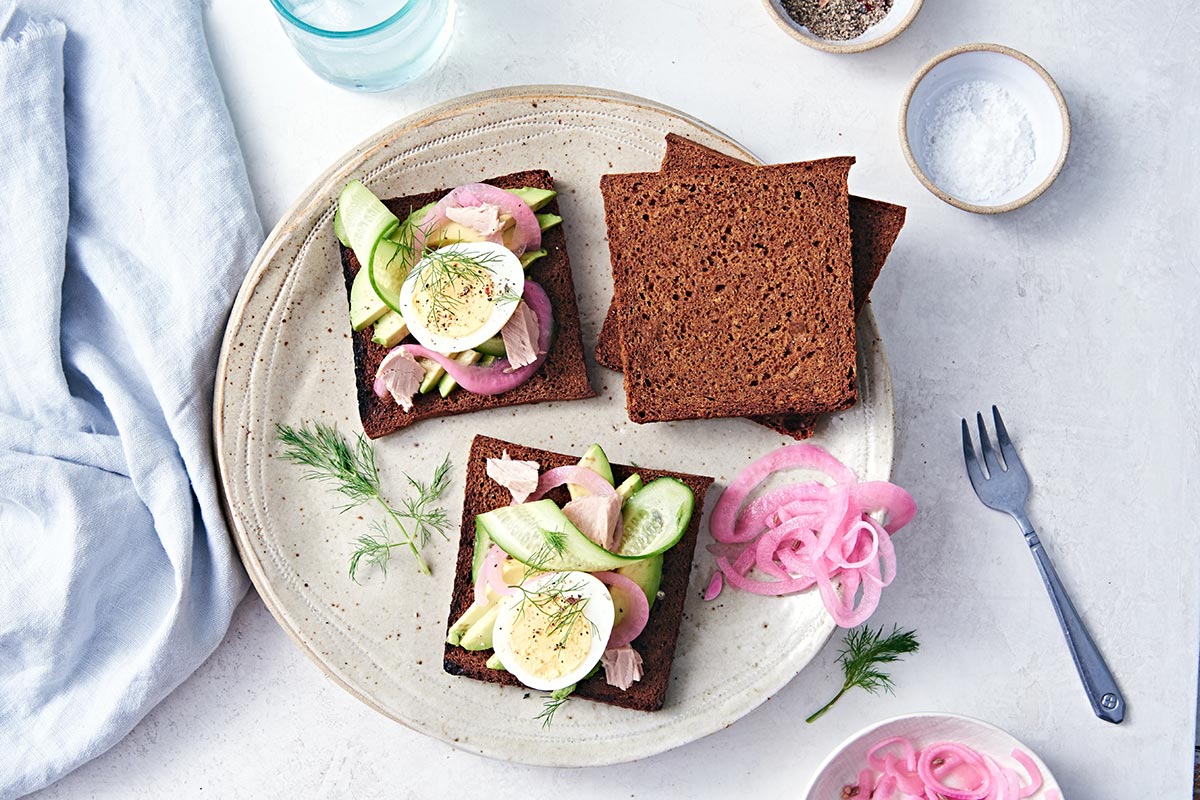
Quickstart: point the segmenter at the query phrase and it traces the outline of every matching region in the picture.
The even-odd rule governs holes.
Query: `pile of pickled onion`
[[[705,594],[705,600],[716,599],[726,582],[737,588],[761,595],[785,595],[816,587],[825,606],[837,625],[851,628],[865,621],[876,609],[883,589],[895,578],[895,557],[890,537],[912,519],[917,509],[911,495],[900,487],[884,481],[860,482],[852,471],[819,446],[798,443],[775,450],[741,470],[721,496],[710,519],[710,529],[717,544],[709,547],[716,557],[717,568]],[[824,480],[809,480],[772,489],[747,502],[752,493],[770,476],[785,469],[819,473]]]
[[[1020,800],[1033,797],[1043,788],[1043,776],[1033,759],[1019,748],[1012,751],[1012,757],[1026,773],[1027,781],[1013,768],[1000,765],[994,758],[958,742],[939,742],[918,750],[911,741],[902,737],[891,737],[878,742],[867,752],[867,765],[858,774],[857,783],[843,788],[842,797],[877,800]],[[1055,789],[1047,789],[1044,800],[1061,800],[1061,794]]]

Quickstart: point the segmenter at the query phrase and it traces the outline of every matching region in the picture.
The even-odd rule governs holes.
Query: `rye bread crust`
[[[707,477],[627,466],[613,463],[611,468],[618,483],[636,472],[647,482],[659,477],[676,477],[695,492],[695,510],[684,537],[664,555],[661,596],[652,609],[648,625],[632,645],[644,658],[644,678],[624,691],[606,684],[602,671],[579,684],[573,696],[642,711],[655,711],[662,708],[668,690],[671,666],[679,631],[706,492],[713,480]],[[468,462],[458,556],[447,628],[464,613],[473,601],[474,591],[471,574],[475,540],[475,516],[508,504],[511,499],[509,492],[486,476],[486,458],[500,458],[506,450],[512,459],[537,461],[543,470],[577,463],[580,455],[565,455],[523,446],[484,436],[476,436],[472,443]],[[513,686],[523,686],[511,673],[487,668],[486,663],[493,650],[473,652],[446,643],[443,664],[446,672],[487,682]],[[548,495],[560,503],[567,501],[565,489],[561,488]]]
[[[627,408],[633,422],[840,410],[853,404],[856,391],[850,233],[846,179],[854,158],[844,157],[804,163],[609,175],[601,176],[621,338],[641,346],[622,349]],[[763,237],[766,216],[789,237]]]
[[[889,203],[850,195],[851,256],[856,314],[860,313],[868,300],[870,292],[905,221],[906,208]],[[667,133],[666,148],[660,170],[691,168],[718,169],[747,163],[673,133]],[[595,357],[599,364],[615,371],[622,371],[619,326],[617,318],[617,299],[614,295],[607,312],[596,346]],[[813,435],[819,415],[793,414],[754,415],[749,418],[780,433],[798,439],[806,439]]]
[[[374,375],[389,349],[372,342],[372,329],[351,333],[355,365],[356,389],[360,418],[366,436],[375,439],[428,418],[544,401],[586,399],[595,395],[588,381],[581,337],[579,316],[563,227],[559,225],[543,233],[542,244],[549,254],[531,265],[527,272],[528,277],[542,286],[550,299],[555,319],[555,333],[547,360],[536,374],[522,385],[500,395],[490,396],[475,394],[459,389],[443,399],[436,391],[416,395],[413,410],[406,412],[390,398],[378,398],[373,391]],[[553,180],[546,170],[530,170],[493,178],[485,182],[503,189],[527,187],[554,189]],[[412,211],[443,197],[449,188],[383,201],[402,220]],[[353,280],[361,266],[352,250],[341,245],[341,259],[348,300]],[[558,213],[557,201],[553,199],[541,212]]]

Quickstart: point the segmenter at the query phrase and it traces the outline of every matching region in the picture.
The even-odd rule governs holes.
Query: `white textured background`
[[[880,50],[853,56],[828,56],[794,42],[776,27],[756,0],[625,0],[610,2],[460,0],[456,37],[441,65],[405,90],[378,96],[348,94],[319,82],[293,55],[265,0],[214,0],[206,13],[212,49],[241,140],[264,224],[273,227],[294,196],[333,159],[379,128],[432,103],[496,86],[540,82],[590,84],[646,96],[703,118],[770,162],[854,153],[853,191],[909,206],[909,221],[873,297],[896,382],[899,421],[896,479],[914,492],[923,511],[898,543],[902,574],[873,621],[916,626],[923,652],[895,669],[896,697],[851,695],[814,727],[802,722],[840,680],[832,646],[776,698],[726,731],[637,765],[581,771],[552,771],[500,764],[461,754],[379,717],[333,685],[290,641],[253,595],[243,603],[218,653],[117,747],[42,794],[46,797],[434,797],[458,790],[492,797],[726,795],[794,796],[828,749],[868,721],[914,710],[948,710],[979,716],[1007,728],[1040,752],[1073,800],[1189,797],[1194,736],[1200,568],[1196,532],[1198,371],[1192,349],[1197,303],[1197,68],[1200,8],[1186,0],[1097,4],[1038,0],[986,3],[930,0],[910,30]],[[897,109],[910,75],[937,52],[970,41],[995,41],[1026,51],[1055,75],[1070,107],[1075,132],[1071,155],[1060,181],[1034,205],[998,218],[975,217],[942,204],[920,186],[903,162],[896,134]],[[1011,522],[977,504],[962,472],[957,418],[999,402],[1036,483],[1032,517],[1128,697],[1128,722],[1115,728],[1092,717],[1029,554]]]

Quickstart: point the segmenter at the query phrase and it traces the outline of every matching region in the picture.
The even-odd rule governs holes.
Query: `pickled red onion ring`
[[[1012,751],[1012,757],[1029,776],[1029,784],[1022,787],[1022,778],[1017,769],[1002,766],[992,757],[957,742],[940,742],[919,750],[905,737],[893,737],[877,742],[868,749],[866,756],[867,765],[859,771],[856,784],[850,789],[857,789],[856,796],[882,800],[890,797],[910,800],[1018,800],[1031,797],[1043,788],[1044,782],[1039,767],[1030,755],[1018,749]],[[1061,794],[1055,789],[1047,789],[1046,800],[1061,800]],[[894,749],[899,746],[899,758]]]
[[[573,465],[559,467],[548,470],[539,477],[537,489],[529,496],[528,501],[534,501],[540,499],[553,488],[569,483],[582,486],[593,494],[605,496],[610,495],[615,495],[615,489],[610,483],[590,468]]]
[[[1011,754],[1012,758],[1020,764],[1029,776],[1030,782],[1028,786],[1020,788],[1018,796],[1023,799],[1030,797],[1042,788],[1043,782],[1043,777],[1039,768],[1030,756],[1019,749],[1014,749]]]
[[[455,188],[437,202],[422,221],[419,228],[426,236],[448,221],[446,209],[453,207],[469,207],[487,204],[495,206],[514,219],[516,233],[511,242],[504,242],[499,234],[487,237],[489,241],[503,244],[518,256],[529,250],[535,250],[541,247],[541,230],[535,214],[530,207],[514,194],[485,183],[470,183]]]
[[[529,380],[541,367],[548,356],[553,331],[553,314],[550,301],[543,288],[531,281],[525,281],[523,298],[536,315],[539,325],[538,354],[533,363],[512,370],[507,358],[498,359],[490,366],[467,365],[445,355],[416,344],[399,345],[414,356],[428,358],[436,362],[468,392],[485,395],[498,395],[514,389]]]
[[[850,628],[866,620],[876,610],[883,588],[893,582],[896,572],[895,552],[890,536],[912,520],[917,507],[909,494],[899,487],[883,481],[859,482],[852,472],[823,449],[806,443],[781,448],[755,461],[737,475],[719,499],[709,522],[717,548],[743,546],[741,550],[714,550],[723,581],[711,580],[704,599],[716,599],[725,583],[759,595],[785,595],[815,586],[827,610],[837,625]],[[773,472],[785,469],[802,469],[822,473],[831,484],[810,480],[773,489],[746,503],[751,493]],[[912,784],[898,779],[897,788],[907,793]]]
[[[613,572],[599,572],[592,575],[609,587],[610,592],[620,596],[613,598],[614,604],[621,603],[625,605],[625,615],[613,626],[606,649],[618,648],[632,643],[643,631],[649,619],[649,603],[643,590],[636,582],[624,575]]]
[[[748,494],[772,473],[785,469],[803,469],[824,473],[837,483],[853,483],[857,480],[852,472],[826,451],[813,445],[797,444],[780,448],[754,461],[739,473],[721,496],[711,516],[710,527],[715,539],[725,542],[736,541],[733,536],[737,513]]]
[[[493,544],[489,550],[484,562],[483,571],[487,583],[497,595],[504,596],[512,594],[515,590],[503,580],[503,563],[507,555],[499,546]]]

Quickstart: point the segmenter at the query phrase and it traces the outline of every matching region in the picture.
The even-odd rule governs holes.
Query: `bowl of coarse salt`
[[[970,44],[951,49],[927,63],[912,80],[902,105],[899,124],[904,155],[915,175],[933,194],[956,207],[976,213],[1001,213],[1023,206],[1042,194],[1058,176],[1066,160],[1070,137],[1069,114],[1061,92],[1049,74],[1031,58],[1011,48],[993,44]]]

